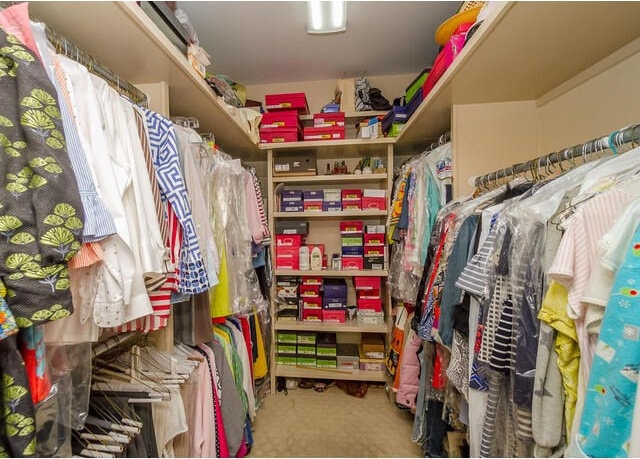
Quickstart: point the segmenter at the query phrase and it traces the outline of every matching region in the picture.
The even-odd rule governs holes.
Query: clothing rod
[[[533,172],[537,169],[543,168],[563,161],[581,157],[585,159],[587,154],[603,151],[607,149],[614,148],[636,141],[640,141],[640,124],[635,124],[615,131],[610,135],[599,138],[593,139],[581,144],[544,155],[534,159],[491,172],[475,178],[474,183],[477,189],[483,186],[482,185],[498,179],[529,171]]]
[[[129,97],[135,103],[147,107],[147,95],[126,80],[122,79],[112,70],[104,66],[92,56],[64,37],[58,34],[48,26],[45,26],[46,35],[51,44],[56,48],[56,52],[61,53],[87,67],[88,70],[104,79],[119,92]]]
[[[137,335],[137,333],[133,332],[128,332],[115,335],[101,342],[96,343],[92,348],[92,357],[95,358],[116,347],[127,341],[129,339]]]

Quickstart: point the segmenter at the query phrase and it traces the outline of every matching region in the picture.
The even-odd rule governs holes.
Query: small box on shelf
[[[311,332],[301,331],[296,333],[297,339],[297,343],[300,344],[311,344],[315,345],[317,340],[317,333],[315,332]]]
[[[276,234],[293,234],[308,235],[308,222],[303,221],[291,220],[279,220],[275,222],[275,230]]]

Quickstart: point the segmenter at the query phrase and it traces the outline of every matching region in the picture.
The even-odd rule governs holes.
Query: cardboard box
[[[361,353],[361,361],[363,356],[368,359],[385,359],[385,346],[383,338],[381,336],[368,334],[363,334],[361,340],[361,347],[360,345]]]
[[[378,255],[374,256],[365,256],[364,261],[363,269],[374,270],[380,270],[384,269],[385,263],[384,259],[384,255]]]
[[[384,263],[384,260],[385,246],[364,246],[364,251],[363,255],[365,258],[365,267],[366,265],[366,258],[369,257],[382,257]]]
[[[344,112],[333,112],[331,113],[314,113],[313,116],[314,127],[326,127],[341,126],[345,126],[345,116]]]
[[[302,312],[302,320],[305,322],[322,322],[322,309],[303,309]]]
[[[316,355],[316,346],[312,344],[298,344],[297,347],[297,354],[300,355]]]
[[[324,296],[322,300],[322,308],[326,310],[329,309],[345,309],[346,307],[347,297],[339,297],[337,298]]]
[[[317,366],[318,368],[329,369],[336,369],[337,367],[337,360],[335,356],[334,357],[328,356],[317,356],[316,360]]]
[[[307,153],[279,153],[278,155],[274,155],[274,175],[300,175],[305,176],[310,175],[312,176],[317,174],[315,155]]]
[[[310,344],[315,345],[315,344],[317,340],[317,333],[315,332],[311,332],[301,331],[297,333],[297,343],[300,344]]]
[[[384,324],[384,312],[377,312],[369,310],[363,309],[357,311],[357,321],[359,325],[380,325]]]
[[[381,290],[381,278],[377,277],[355,276],[353,280],[354,282],[354,288],[358,291],[364,291]]]
[[[302,131],[297,127],[295,128],[260,128],[259,130],[261,143],[273,143],[296,142],[300,141],[302,137]]]
[[[340,233],[343,235],[357,235],[363,233],[363,221],[340,221]]]
[[[276,247],[276,269],[282,269],[299,270],[299,248],[291,247]]]
[[[303,191],[301,190],[283,190],[281,194],[282,203],[283,202],[295,202],[302,201],[303,199]]]
[[[342,199],[341,194],[341,190],[339,189],[325,189],[323,190],[324,198],[323,198],[325,202],[341,202]]]
[[[357,301],[358,310],[371,310],[375,312],[382,312],[382,301],[380,298],[376,299],[371,299],[364,297],[360,297]],[[384,349],[384,344],[383,347]]]
[[[359,355],[359,360],[360,370],[369,371],[382,371],[386,368],[385,365],[384,355],[381,359],[367,357],[363,350],[362,345],[361,345],[359,350],[360,354]]]
[[[342,205],[341,201],[323,201],[322,210],[326,212],[331,211],[342,211]]]
[[[379,233],[384,234],[385,234],[386,230],[385,225],[366,225],[366,233],[375,234]]]
[[[302,284],[299,288],[300,296],[304,298],[319,298],[320,296],[320,285],[319,285]]]
[[[305,285],[322,285],[322,280],[324,279],[320,276],[303,276],[302,279],[302,284]]]
[[[347,236],[343,235],[341,238],[341,246],[344,247],[362,247],[364,239],[362,235],[353,235]]]
[[[303,207],[304,211],[317,211],[319,212],[323,211],[323,201],[321,200],[306,200],[304,201],[303,202]]]
[[[305,93],[301,92],[302,93],[291,93],[269,94],[265,95],[265,109],[268,111],[295,110],[301,114],[308,114],[309,110]]]
[[[359,246],[342,246],[341,251],[343,257],[357,256],[361,257],[364,256],[364,249],[361,245]]]
[[[308,235],[308,222],[303,221],[291,220],[279,220],[275,222],[275,230],[276,234],[295,234]]]
[[[336,359],[338,368],[342,370],[359,370],[359,349],[357,344],[353,343],[337,343],[337,355]]]
[[[276,247],[295,247],[299,248],[302,244],[302,235],[294,234],[290,235],[276,234]]]
[[[344,200],[361,200],[362,196],[362,190],[360,189],[343,189],[341,192],[341,199]]]
[[[323,292],[324,296],[328,297],[339,298],[346,298],[348,291],[346,280],[342,278],[324,278],[323,283]]]
[[[292,343],[291,344],[277,343],[277,348],[276,350],[278,354],[291,354],[295,355],[297,351],[297,345]]]
[[[298,355],[297,358],[297,365],[300,366],[316,367],[316,356],[314,355],[315,356]]]
[[[264,113],[261,120],[260,127],[268,129],[281,128],[301,128],[301,125],[298,112],[294,110],[285,110],[276,112]]]
[[[313,309],[317,310],[322,309],[323,301],[322,303],[322,298],[318,296],[319,297],[305,297],[301,299],[302,303],[303,310],[313,310]]]
[[[282,344],[291,343],[296,344],[298,339],[297,333],[294,331],[284,331],[278,330],[276,333],[276,339],[277,343],[284,343]]]
[[[276,363],[280,365],[293,365],[293,366],[297,365],[297,354],[293,353],[295,354],[277,354],[276,357]]]
[[[300,212],[304,211],[304,205],[302,200],[299,201],[281,202],[281,209],[279,209],[283,212]]]
[[[343,199],[342,202],[342,209],[343,211],[350,210],[362,210],[362,203],[361,199],[349,199],[347,200]]]
[[[323,322],[338,323],[346,323],[346,309],[323,309]]]
[[[342,270],[364,270],[364,261],[363,257],[342,257]]]
[[[303,198],[305,201],[310,200],[318,200],[323,201],[324,199],[324,192],[321,190],[316,190],[312,191],[303,191]]]
[[[344,126],[334,126],[330,127],[303,127],[303,138],[305,141],[318,140],[339,140],[345,138],[345,130]]]

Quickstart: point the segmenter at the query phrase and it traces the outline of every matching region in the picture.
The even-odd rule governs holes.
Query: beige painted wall
[[[537,117],[540,128],[539,149],[540,155],[575,145],[606,134],[628,125],[640,123],[640,51],[623,61],[537,109]]]
[[[469,179],[515,163],[527,160],[535,155],[537,136],[535,105],[533,101],[485,104],[455,105],[452,111],[452,138],[454,177],[454,192],[456,196],[468,195],[474,188]]]
[[[333,98],[337,80],[333,79],[330,80],[318,80],[302,82],[281,83],[277,84],[253,85],[247,86],[247,98],[263,102],[265,94],[271,94],[297,92],[305,92],[311,113],[319,112],[322,106],[330,102]],[[418,74],[401,74],[397,75],[375,76],[367,76],[371,87],[376,87],[381,89],[383,96],[387,98],[391,103],[394,98],[404,95],[405,89],[413,80]]]

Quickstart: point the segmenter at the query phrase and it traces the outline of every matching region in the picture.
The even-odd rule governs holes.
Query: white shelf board
[[[370,381],[383,382],[387,382],[386,371],[368,371],[358,370],[348,371],[336,369],[320,369],[312,367],[285,365],[276,365],[276,376],[295,378],[329,379],[342,380]]]
[[[297,219],[302,218],[325,219],[348,218],[362,218],[383,217],[387,216],[387,210],[346,210],[344,211],[314,211],[292,212],[274,212],[274,218],[295,218]]]
[[[388,333],[388,325],[384,323],[380,325],[359,325],[357,320],[348,320],[344,323],[320,322],[309,322],[281,320],[276,320],[274,329],[279,330],[313,331],[322,332],[345,332],[368,333]]]
[[[450,128],[452,106],[456,104],[473,104],[536,100],[640,36],[637,19],[640,15],[640,2],[508,2],[499,5],[473,36],[416,111],[397,138],[395,154],[415,153],[416,149],[425,147]]]
[[[134,84],[148,84],[163,81],[168,83],[171,115],[195,116],[200,122],[200,132],[214,132],[217,145],[234,156],[249,159],[264,158],[257,145],[251,141],[247,129],[230,116],[225,105],[188,62],[186,57],[177,49],[135,2],[79,1],[52,2],[31,2],[29,6],[32,17],[47,24],[56,32],[68,39],[95,58],[103,65],[113,70],[122,78]]]
[[[275,155],[282,153],[311,153],[315,155],[316,159],[337,158],[371,156],[382,156],[386,157],[387,147],[395,144],[396,138],[382,138],[373,139],[350,139],[334,140],[290,142],[278,143],[260,144],[259,148],[262,150],[272,150]]]
[[[357,276],[368,277],[384,277],[388,276],[388,270],[343,270],[339,271],[327,270],[316,271],[306,270],[298,270],[276,269],[274,272],[276,276],[310,276],[333,277],[353,277]]]
[[[375,174],[345,174],[327,175],[305,176],[273,176],[273,183],[289,183],[312,184],[343,183],[366,182],[371,182],[386,181],[388,176],[387,173],[379,173]]]

